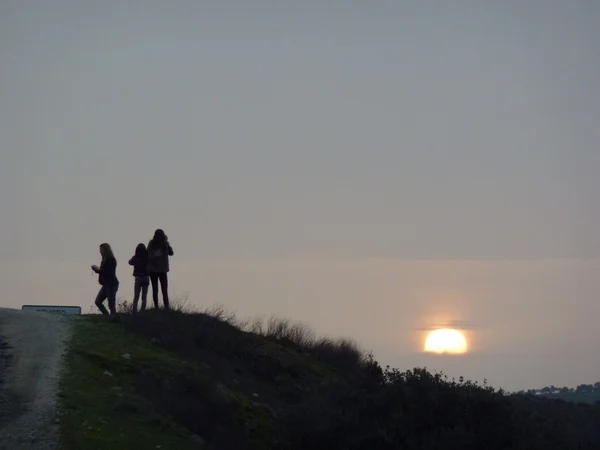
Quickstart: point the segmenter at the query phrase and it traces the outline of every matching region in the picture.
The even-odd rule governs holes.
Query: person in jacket
[[[148,252],[146,247],[143,243],[139,243],[136,248],[134,256],[129,260],[129,264],[133,267],[133,276],[135,277],[134,286],[134,296],[132,309],[132,313],[136,313],[138,310],[138,303],[141,292],[141,306],[140,311],[144,311],[146,309],[147,301],[147,296],[149,284],[148,265]]]
[[[117,262],[109,243],[102,243],[99,247],[102,260],[99,268],[96,264],[91,266],[92,270],[99,275],[98,281],[101,286],[96,298],[95,304],[104,315],[108,315],[109,313],[104,305],[104,301],[108,299],[108,304],[111,314],[116,314],[116,296],[119,286],[119,281],[116,275]]]
[[[154,234],[148,245],[148,254],[149,262],[148,267],[150,280],[152,287],[153,302],[156,309],[159,309],[158,292],[158,284],[160,281],[160,286],[163,298],[164,308],[169,310],[168,285],[169,257],[174,255],[174,251],[169,242],[167,237],[162,229],[157,229]]]

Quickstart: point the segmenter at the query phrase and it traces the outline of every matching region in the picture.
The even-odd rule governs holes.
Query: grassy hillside
[[[307,328],[282,320],[241,325],[218,309],[203,313],[165,312],[149,311],[138,315],[123,314],[115,322],[96,316],[77,318],[61,394],[63,408],[61,445],[64,450],[109,449],[280,449],[284,450],[309,449],[553,449],[600,448],[600,407],[592,405],[580,405],[519,395],[512,395],[463,380],[455,381],[419,368],[403,372],[388,367],[383,369],[348,340],[317,339]]]

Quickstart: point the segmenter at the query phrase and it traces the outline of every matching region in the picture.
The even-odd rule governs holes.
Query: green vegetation
[[[199,448],[190,438],[186,429],[169,418],[155,413],[149,400],[138,394],[136,387],[136,377],[145,371],[159,371],[167,367],[171,372],[185,374],[199,371],[193,364],[186,364],[166,351],[152,345],[142,338],[126,332],[117,323],[108,323],[99,317],[74,319],[74,332],[66,360],[66,371],[62,381],[60,397],[62,407],[61,430],[61,448],[66,450],[111,449],[115,450],[136,448],[191,449]],[[124,357],[128,352],[132,359]]]
[[[280,319],[242,323],[218,308],[205,312],[149,311],[132,315],[125,309],[117,321],[107,321],[100,317],[85,317],[78,320],[68,360],[69,372],[63,383],[62,397],[65,413],[62,422],[62,449],[162,448],[167,449],[202,448],[224,450],[265,449],[297,450],[316,449],[405,449],[409,450],[466,449],[567,449],[600,448],[600,406],[580,405],[525,395],[510,394],[463,380],[449,380],[442,374],[419,368],[403,372],[392,368],[382,368],[350,340],[318,339],[308,327]]]

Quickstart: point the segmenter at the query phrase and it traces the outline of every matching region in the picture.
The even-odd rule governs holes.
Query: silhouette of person
[[[116,296],[119,286],[119,281],[116,275],[117,262],[109,243],[103,243],[98,247],[102,258],[100,268],[96,265],[91,266],[92,270],[99,275],[98,281],[101,286],[96,298],[95,304],[104,315],[108,315],[109,313],[103,303],[107,298],[111,315],[116,313]]]
[[[154,305],[157,310],[159,308],[158,297],[158,284],[160,281],[160,286],[163,298],[164,308],[169,310],[168,286],[169,256],[173,256],[174,252],[169,242],[167,237],[162,229],[157,229],[154,234],[148,245],[148,249],[149,265],[148,265],[150,281],[152,285],[152,292]]]
[[[141,306],[140,311],[145,311],[147,304],[147,296],[149,284],[148,265],[149,261],[147,248],[143,243],[139,243],[136,247],[134,256],[129,260],[129,264],[133,266],[133,276],[135,277],[134,286],[134,295],[132,312],[136,313],[138,309],[138,303],[141,292]]]

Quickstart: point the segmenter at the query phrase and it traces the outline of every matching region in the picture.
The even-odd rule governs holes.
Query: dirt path
[[[0,449],[29,450],[58,449],[58,432],[59,420],[56,407],[56,395],[58,387],[58,380],[65,343],[70,331],[68,320],[63,317],[47,313],[24,312],[17,310],[0,308]]]

